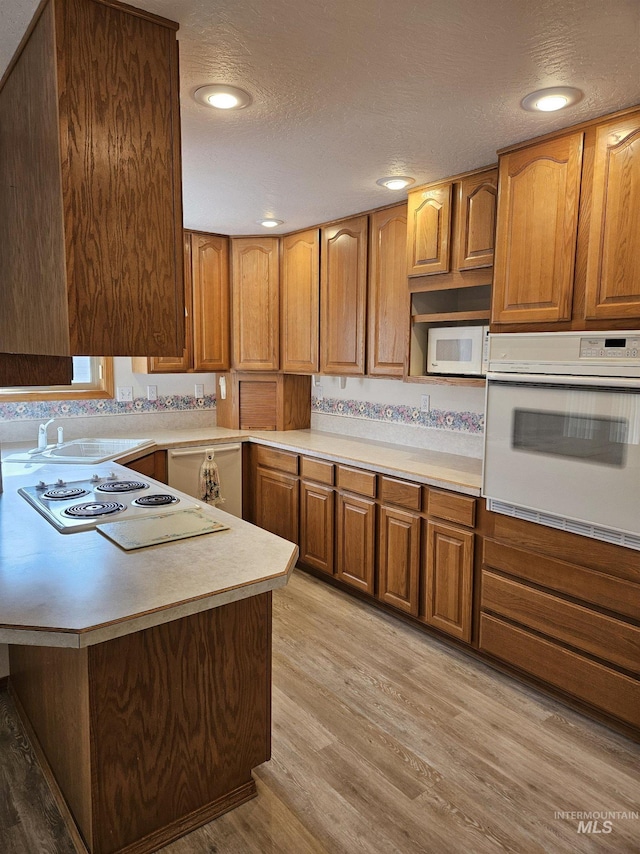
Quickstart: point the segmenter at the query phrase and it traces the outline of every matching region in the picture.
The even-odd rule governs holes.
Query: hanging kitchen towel
[[[214,458],[214,448],[207,448],[205,451],[205,457],[201,465],[199,474],[200,492],[200,498],[208,504],[217,505],[222,503],[226,500],[221,496],[219,472],[217,464]]]

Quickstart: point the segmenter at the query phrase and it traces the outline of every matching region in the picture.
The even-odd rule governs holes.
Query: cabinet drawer
[[[304,478],[328,485],[332,486],[334,483],[334,464],[326,461],[305,457],[301,457],[301,474]]]
[[[376,492],[376,475],[372,473],[361,470],[338,466],[338,487],[349,491],[364,495],[371,498],[375,498]]]
[[[256,460],[259,465],[276,469],[287,472],[291,474],[298,474],[298,455],[288,452],[279,450],[269,447],[258,445],[256,448]]]
[[[428,489],[428,512],[430,516],[434,516],[461,524],[468,527],[473,527],[475,522],[475,514],[476,502],[475,498],[445,491]]]
[[[524,549],[514,547],[486,538],[484,542],[483,564],[488,568],[493,568],[576,598],[636,619],[640,619],[640,586],[629,581],[591,569]]]
[[[482,613],[480,627],[480,649],[502,660],[511,664],[549,684],[558,688],[636,727],[640,726],[640,682],[634,679],[521,629],[507,624],[496,618]]]
[[[411,510],[420,511],[421,507],[421,487],[417,484],[393,479],[386,477],[381,477],[381,500],[385,503],[395,504]]]
[[[640,628],[582,606],[485,570],[482,574],[482,607],[560,641],[626,669],[640,674]]]

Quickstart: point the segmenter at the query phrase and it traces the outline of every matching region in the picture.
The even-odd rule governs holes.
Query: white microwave
[[[487,369],[488,347],[488,326],[452,326],[450,327],[433,327],[428,330],[427,343],[427,356],[426,373],[443,374],[484,375]]]

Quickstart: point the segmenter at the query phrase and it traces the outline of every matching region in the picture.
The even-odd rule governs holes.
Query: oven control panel
[[[636,337],[610,337],[581,337],[580,342],[580,358],[621,359],[637,358],[640,353],[640,336]]]

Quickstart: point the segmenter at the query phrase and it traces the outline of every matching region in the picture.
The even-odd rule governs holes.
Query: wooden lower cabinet
[[[350,494],[338,493],[336,572],[337,577],[344,582],[365,592],[373,595],[375,591],[375,534],[376,506],[375,501]]]
[[[255,524],[289,541],[297,544],[299,528],[298,523],[299,508],[298,477],[294,475],[268,469],[258,466],[256,470],[255,497]]]
[[[334,518],[335,494],[332,488],[307,481],[302,481],[300,485],[300,562],[320,570],[330,575],[334,575]]]
[[[141,474],[154,479],[163,483],[168,483],[167,468],[167,452],[163,450],[159,450],[148,454],[125,464],[126,467]]]
[[[474,533],[450,525],[427,521],[425,528],[423,568],[424,583],[423,588],[422,617],[430,625],[454,637],[467,642],[471,641]]]
[[[378,590],[377,595],[379,599],[412,615],[418,616],[418,608],[420,515],[383,505],[380,509],[378,532]]]

